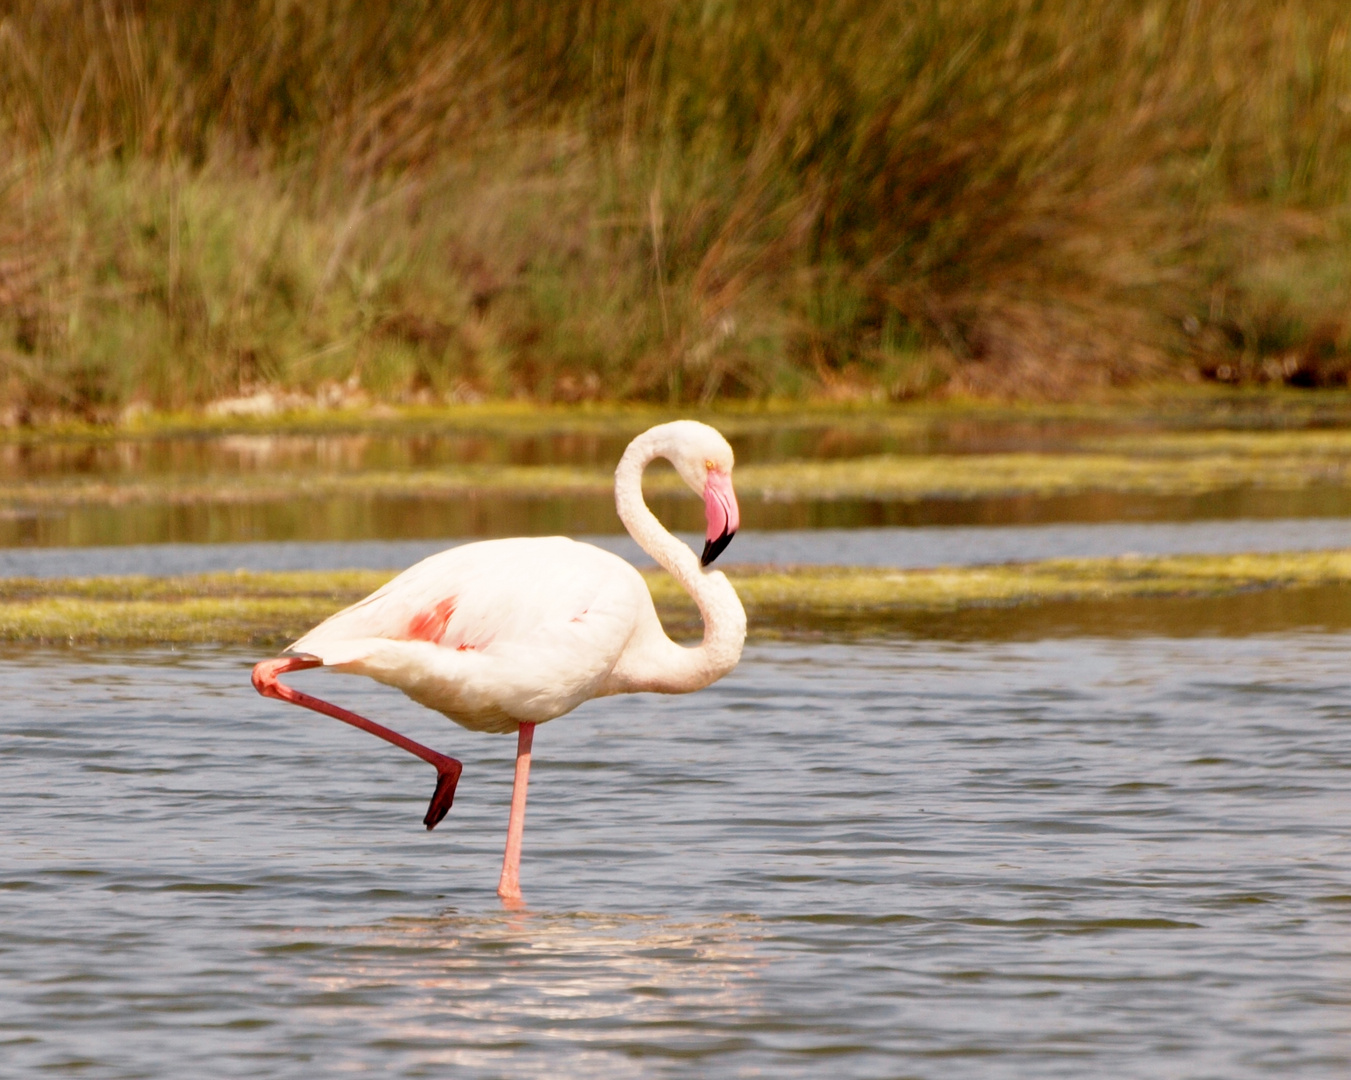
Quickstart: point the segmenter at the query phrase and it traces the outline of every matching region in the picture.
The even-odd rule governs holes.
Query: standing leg
[[[518,746],[507,839],[498,893],[504,900],[518,900],[522,897],[519,882],[519,869],[531,757],[534,723],[524,722],[518,726]]]
[[[260,694],[299,705],[340,720],[373,734],[417,756],[437,768],[438,780],[423,823],[429,831],[445,816],[451,806],[462,766],[459,761],[431,749],[364,717],[281,683],[278,677],[285,672],[321,666],[320,660],[301,657],[284,657],[261,662],[254,667],[252,677],[253,684]]]

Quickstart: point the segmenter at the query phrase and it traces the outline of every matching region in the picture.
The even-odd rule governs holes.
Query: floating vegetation
[[[983,611],[986,629],[1016,622],[1028,611],[1072,604],[1115,605],[1144,600],[1192,601],[1278,591],[1305,596],[1321,588],[1342,591],[1351,583],[1351,550],[1294,553],[1055,560],[992,566],[907,571],[866,568],[735,568],[729,573],[747,609],[753,638],[833,632],[922,632],[936,617]],[[0,581],[0,639],[15,641],[100,641],[134,644],[240,643],[280,647],[340,607],[357,600],[389,579],[388,571],[266,573],[243,572],[172,577],[114,577],[71,579],[11,579]],[[646,575],[661,616],[676,635],[698,634],[698,617],[692,602],[666,573],[652,569]]]
[[[914,501],[1017,495],[1060,496],[1094,491],[1162,495],[1193,495],[1240,488],[1295,490],[1321,485],[1351,486],[1351,438],[1337,439],[1330,433],[1310,433],[1307,441],[1296,435],[1224,436],[1255,447],[1190,453],[1015,453],[875,456],[744,465],[737,468],[736,483],[740,498],[785,501],[847,499]],[[252,474],[104,477],[69,475],[47,480],[0,482],[0,508],[19,509],[103,505],[285,502],[296,498],[375,497],[554,496],[609,495],[614,483],[610,469],[565,466],[465,465],[414,470],[339,472],[302,471]],[[644,482],[651,493],[685,490],[671,469],[654,468]],[[1272,440],[1275,448],[1263,449],[1263,439]]]
[[[614,485],[611,472],[562,466],[462,466],[452,468],[399,472],[319,473],[307,472],[197,476],[180,474],[126,478],[71,476],[35,482],[0,483],[0,506],[31,508],[49,506],[280,502],[299,497],[433,495],[457,496],[477,493],[543,495],[610,493]]]
[[[1351,393],[1329,389],[1316,394],[1170,386],[1135,391],[1118,399],[1073,402],[938,400],[894,404],[860,400],[846,402],[797,400],[721,401],[709,407],[607,402],[563,405],[521,400],[455,404],[357,407],[300,406],[270,413],[189,410],[180,412],[130,410],[115,421],[98,423],[72,418],[18,427],[0,427],[0,445],[61,443],[77,445],[177,439],[208,440],[243,435],[257,438],[371,436],[387,438],[466,435],[506,438],[544,436],[629,438],[656,423],[679,418],[703,419],[734,440],[767,432],[823,431],[832,442],[874,432],[961,441],[975,430],[984,442],[992,432],[1016,432],[1038,444],[1050,437],[1055,443],[1090,450],[1149,453],[1178,434],[1177,447],[1195,450],[1279,445],[1270,436],[1290,434],[1300,452],[1330,436],[1333,445],[1344,450],[1348,437],[1328,427],[1351,425]]]
[[[1190,457],[1223,455],[1237,457],[1259,456],[1263,457],[1344,458],[1351,457],[1351,429],[1316,429],[1285,431],[1245,431],[1225,430],[1157,432],[1146,435],[1123,435],[1086,442],[1084,448],[1106,452],[1138,455]]]
[[[1308,454],[1241,455],[1220,453],[1173,457],[1101,453],[880,456],[832,461],[797,462],[751,466],[737,471],[738,491],[767,498],[869,498],[914,501],[933,498],[971,498],[1004,495],[1063,495],[1094,491],[1160,494],[1195,494],[1241,487],[1295,489],[1320,484],[1345,485],[1351,475],[1351,450],[1346,455]]]

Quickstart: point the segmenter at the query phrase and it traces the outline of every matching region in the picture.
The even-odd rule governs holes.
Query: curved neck
[[[720,572],[705,573],[691,548],[671,534],[647,507],[642,494],[641,479],[645,466],[658,457],[671,458],[675,448],[668,444],[667,433],[659,426],[634,439],[620,460],[615,473],[616,508],[623,524],[640,547],[677,580],[698,606],[704,625],[704,636],[699,648],[682,652],[698,654],[693,659],[696,666],[711,675],[702,686],[729,672],[739,659],[745,636],[746,622],[744,609],[726,577]]]
[[[633,440],[620,460],[615,472],[615,496],[618,515],[629,533],[644,551],[681,583],[696,601],[705,576],[692,549],[670,533],[647,507],[642,492],[641,479],[646,466],[657,457],[669,457],[669,449],[663,445],[664,440],[655,437],[661,429],[654,429]]]

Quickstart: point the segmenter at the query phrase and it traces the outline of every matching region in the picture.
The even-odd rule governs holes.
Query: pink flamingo
[[[730,672],[739,661],[747,624],[737,593],[722,573],[703,571],[729,543],[740,522],[731,480],[733,451],[717,430],[696,421],[675,421],[652,428],[630,442],[615,471],[615,495],[619,518],[644,551],[676,578],[697,603],[704,622],[704,640],[696,647],[681,647],[666,637],[643,578],[628,562],[602,549],[561,537],[505,539],[467,544],[424,559],[361,601],[333,615],[290,646],[285,656],[256,664],[251,678],[259,693],[318,711],[376,735],[434,765],[439,777],[423,823],[432,830],[451,807],[462,763],[352,712],[280,683],[282,673],[317,666],[372,677],[473,731],[519,734],[506,848],[498,892],[505,900],[520,900],[519,865],[534,727],[597,697],[634,692],[684,693],[703,688]],[[701,558],[663,527],[643,501],[641,479],[645,466],[659,456],[669,460],[687,485],[705,499],[707,539]]]

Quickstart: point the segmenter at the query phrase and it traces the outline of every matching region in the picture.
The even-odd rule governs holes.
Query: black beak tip
[[[712,540],[707,540],[701,558],[701,566],[706,567],[712,563],[730,543],[735,534],[734,532],[727,532]]]

